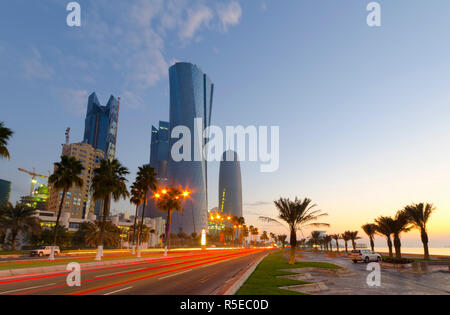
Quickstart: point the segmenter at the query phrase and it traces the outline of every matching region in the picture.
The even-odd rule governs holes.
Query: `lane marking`
[[[189,270],[188,270],[181,272],[171,275],[159,278],[158,279],[158,280],[162,280],[168,278],[170,278],[176,276],[192,271],[192,269],[191,269]]]
[[[127,290],[132,289],[130,288],[134,288],[132,286],[118,290],[114,291],[104,294],[106,296],[121,292]]]
[[[89,294],[100,291],[119,286],[143,280],[162,275],[177,271],[184,270],[189,268],[193,268],[199,266],[212,263],[218,261],[228,260],[230,258],[237,255],[244,256],[254,252],[253,251],[246,252],[232,255],[218,256],[222,258],[217,258],[212,261],[200,263],[194,265],[183,267],[177,269],[165,271],[155,274],[145,276],[128,280],[118,283],[112,284],[102,287],[90,289],[73,294],[71,295],[84,295]],[[181,263],[165,266],[161,268],[173,267],[171,266],[186,264],[186,263]],[[197,261],[211,260],[211,257],[206,259],[201,259]],[[160,269],[161,267],[151,268],[154,269]],[[187,263],[192,263],[196,261],[191,261]]]
[[[0,292],[0,295],[6,294],[13,293],[21,291],[33,289],[46,287],[49,286],[57,284],[55,283],[51,283],[49,284],[38,286],[24,288],[13,290],[2,292]]]
[[[124,271],[120,271],[118,272],[112,273],[100,275],[95,276],[95,278],[105,277],[106,276],[115,275],[119,274],[124,273]],[[137,271],[140,270],[147,269],[145,268],[137,268],[139,269],[128,270],[131,272]]]

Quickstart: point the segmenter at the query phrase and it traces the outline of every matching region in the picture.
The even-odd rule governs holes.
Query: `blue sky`
[[[69,1],[55,0],[29,1],[3,1],[0,7],[0,70],[1,102],[0,119],[16,132],[9,148],[13,159],[0,161],[0,177],[13,182],[13,201],[29,191],[29,178],[16,168],[35,169],[45,174],[59,157],[66,127],[72,127],[71,141],[82,141],[87,95],[95,90],[104,104],[111,93],[122,98],[118,143],[118,157],[132,172],[131,181],[138,166],[149,162],[150,126],[168,118],[168,67],[176,61],[187,61],[198,64],[212,79],[216,86],[212,120],[214,125],[279,125],[281,134],[279,171],[271,174],[260,174],[258,164],[242,163],[245,211],[249,222],[268,229],[274,228],[257,221],[257,215],[276,215],[271,202],[281,196],[309,196],[330,214],[331,232],[354,229],[380,215],[392,215],[407,203],[423,201],[435,202],[438,209],[431,226],[435,246],[450,245],[450,165],[449,125],[450,109],[450,42],[450,4],[447,0],[379,1],[382,8],[382,28],[369,28],[366,23],[368,0],[343,1],[257,0],[236,1],[170,0],[127,1],[111,0],[79,1],[82,9],[82,27],[72,28],[67,27],[65,7]],[[211,162],[209,174],[210,207],[217,205],[218,165]],[[405,237],[410,246],[418,245],[416,233]],[[121,210],[133,209],[128,203],[123,202],[115,207]]]

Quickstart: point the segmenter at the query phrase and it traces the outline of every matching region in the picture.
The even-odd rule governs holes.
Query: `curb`
[[[259,259],[249,267],[247,269],[236,281],[234,281],[233,285],[227,289],[220,295],[235,295],[237,292],[248,279],[253,272],[254,272],[257,267],[269,254],[269,252]]]

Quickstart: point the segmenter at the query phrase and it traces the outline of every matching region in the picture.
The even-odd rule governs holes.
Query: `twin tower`
[[[169,186],[186,188],[192,192],[191,198],[183,201],[183,213],[173,213],[172,220],[172,233],[200,233],[202,229],[208,227],[208,170],[206,160],[196,161],[192,155],[191,161],[175,162],[170,153],[173,144],[179,140],[170,138],[173,128],[177,126],[187,126],[191,132],[191,143],[194,143],[194,118],[202,118],[203,124],[203,130],[210,126],[214,91],[214,85],[211,80],[198,66],[184,62],[175,64],[169,69],[170,87],[170,122],[160,122],[159,128],[152,127],[150,166],[154,167],[157,173],[160,186]],[[229,152],[227,159],[225,153],[220,167],[219,184],[219,211],[228,215],[242,217],[242,189],[240,163],[235,152]],[[149,204],[146,209],[146,216],[153,218],[166,216],[158,210],[153,199],[149,198]],[[203,139],[205,145],[208,139]]]

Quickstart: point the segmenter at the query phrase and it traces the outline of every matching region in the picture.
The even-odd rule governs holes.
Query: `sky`
[[[59,158],[66,128],[71,127],[71,142],[82,141],[88,94],[95,91],[104,105],[111,94],[122,99],[116,157],[131,170],[129,181],[133,180],[137,167],[149,162],[151,125],[157,125],[159,120],[168,120],[169,110],[168,68],[177,61],[187,61],[199,65],[215,84],[212,124],[219,126],[235,125],[280,126],[280,169],[273,173],[261,173],[259,163],[242,162],[244,211],[247,222],[269,231],[284,233],[285,229],[258,221],[259,216],[277,216],[273,201],[281,197],[310,197],[328,216],[325,220],[330,223],[329,234],[357,229],[381,215],[393,215],[406,205],[418,202],[433,202],[437,209],[429,225],[431,247],[450,246],[450,123],[450,41],[450,2],[445,0],[381,1],[381,27],[369,27],[366,22],[368,0],[341,1],[271,0],[142,0],[130,1],[112,0],[78,1],[81,7],[81,27],[68,27],[66,23],[68,0],[25,1],[3,1],[0,5],[0,120],[16,132],[9,146],[11,161],[0,160],[0,178],[13,181],[12,202],[29,192],[29,177],[17,171],[18,167],[47,174]],[[219,163],[210,163],[208,171],[210,208],[217,206]],[[413,231],[403,236],[404,246],[420,247],[419,233]],[[112,207],[119,212],[132,211],[133,207],[125,200]],[[377,246],[385,245],[383,238],[377,238]]]

